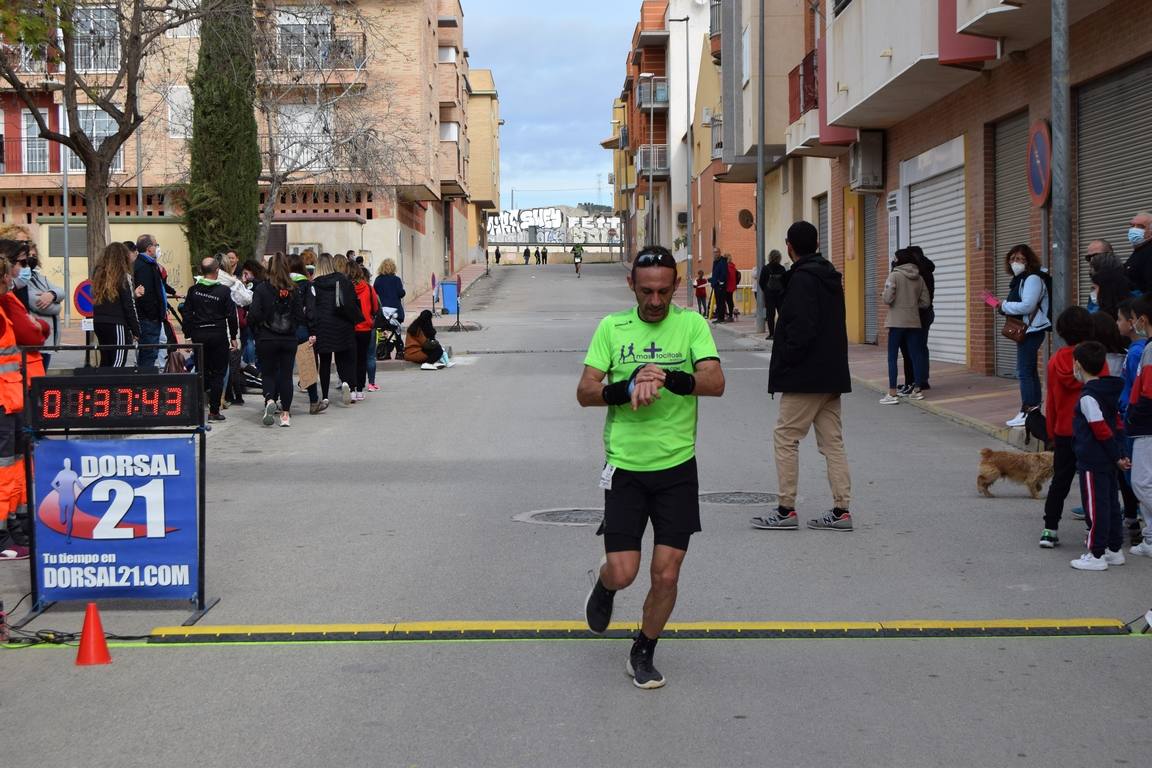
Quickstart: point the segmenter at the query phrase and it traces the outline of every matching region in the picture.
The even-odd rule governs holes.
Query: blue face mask
[[[1131,227],[1128,231],[1128,240],[1133,247],[1137,247],[1144,242],[1146,233],[1144,229],[1139,227]]]
[[[25,281],[29,280],[32,275],[32,269],[27,266],[20,268],[18,275],[19,279]]]

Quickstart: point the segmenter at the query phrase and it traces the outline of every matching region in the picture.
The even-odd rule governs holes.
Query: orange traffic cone
[[[108,648],[97,606],[90,601],[87,605],[76,662],[77,666],[110,664],[112,660]]]

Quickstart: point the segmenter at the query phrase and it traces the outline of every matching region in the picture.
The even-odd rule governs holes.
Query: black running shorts
[[[606,552],[639,551],[648,520],[653,521],[654,543],[686,551],[692,534],[701,531],[697,461],[693,458],[683,464],[664,470],[644,472],[616,469],[612,481],[612,488],[605,491],[605,511],[603,529]]]

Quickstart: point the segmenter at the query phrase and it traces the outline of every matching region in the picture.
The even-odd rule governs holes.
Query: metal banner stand
[[[90,426],[47,426],[26,415],[24,430],[26,438],[23,449],[29,515],[38,515],[33,472],[33,450],[36,443],[50,435],[61,435],[64,439],[143,435],[168,435],[195,436],[197,440],[196,480],[197,496],[197,575],[196,594],[188,601],[195,609],[181,625],[192,626],[218,603],[220,598],[206,598],[206,434],[209,428],[205,422],[203,398],[204,388],[203,372],[199,366],[196,373],[162,373],[140,372],[133,368],[95,368],[86,366],[78,369],[54,372],[41,378],[45,381],[74,381],[87,383],[98,377],[107,376],[118,386],[132,383],[134,376],[147,377],[152,380],[169,377],[174,382],[181,381],[187,384],[188,394],[192,395],[191,416],[182,424],[131,427],[103,426],[96,422]],[[30,527],[30,551],[29,568],[30,590],[33,602],[28,614],[12,626],[20,629],[57,603],[44,598],[38,581],[36,523]],[[27,374],[27,349],[22,351],[23,361],[25,403],[36,403],[32,395],[33,384]],[[198,360],[204,359],[200,344],[158,344],[149,346],[195,351]],[[71,346],[43,347],[50,352],[88,352],[87,347]],[[138,346],[104,346],[109,349],[138,350]],[[120,599],[134,599],[126,595]]]

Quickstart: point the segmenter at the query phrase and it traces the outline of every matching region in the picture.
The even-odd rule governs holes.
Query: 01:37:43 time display
[[[148,417],[177,417],[183,415],[185,390],[178,386],[163,387],[137,387],[49,388],[42,391],[40,404],[41,416],[47,420],[72,417],[98,419],[102,418],[143,416]]]

